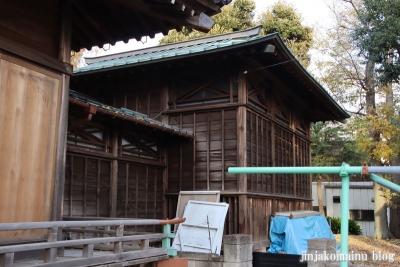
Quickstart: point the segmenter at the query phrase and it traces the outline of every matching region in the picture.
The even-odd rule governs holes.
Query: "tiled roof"
[[[190,138],[194,138],[194,133],[189,131],[183,130],[177,127],[166,124],[161,122],[154,119],[148,118],[147,115],[131,110],[124,108],[118,108],[106,105],[94,100],[87,96],[78,92],[72,91],[74,90],[69,90],[69,101],[70,103],[82,106],[87,106],[92,105],[97,107],[97,113],[101,114],[105,114],[113,117],[134,122],[139,124],[166,132],[176,135]]]
[[[74,70],[75,75],[76,74],[108,69],[123,66],[129,66],[141,63],[166,59],[170,59],[181,56],[201,53],[213,50],[217,50],[223,48],[232,47],[259,39],[266,38],[266,36],[258,36],[262,26],[258,26],[251,29],[230,33],[187,41],[149,48],[111,55],[94,58],[86,58],[86,63],[89,65]]]
[[[299,63],[280,37],[278,33],[275,33],[260,37],[261,25],[253,28],[241,31],[181,42],[132,51],[116,54],[93,58],[85,58],[87,66],[74,70],[75,76],[82,75],[115,69],[142,65],[198,55],[223,51],[240,47],[246,49],[250,46],[260,43],[266,43],[273,42],[274,46],[278,46],[281,52],[284,57],[279,64],[290,63],[291,68],[299,70],[302,74],[303,78],[311,82],[315,88],[314,94],[318,95],[327,101],[329,107],[336,116],[335,120],[343,121],[344,118],[349,118],[350,116],[332,97],[306,69]]]

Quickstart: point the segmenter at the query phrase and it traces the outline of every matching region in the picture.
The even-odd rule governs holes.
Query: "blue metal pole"
[[[340,204],[341,202],[341,228],[340,232],[341,236],[340,247],[340,254],[343,260],[340,263],[340,267],[348,267],[347,254],[348,256],[348,243],[349,221],[349,180],[349,176],[347,170],[349,165],[344,163],[343,163],[341,168],[340,175],[342,179],[341,199]]]

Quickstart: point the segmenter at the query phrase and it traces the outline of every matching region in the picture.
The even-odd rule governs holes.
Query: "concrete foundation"
[[[188,267],[252,267],[252,254],[253,250],[252,237],[251,235],[228,235],[223,237],[223,255],[219,255],[210,253],[206,254],[204,253],[182,252],[178,252],[179,257],[188,259]]]
[[[336,245],[336,239],[319,238],[317,239],[312,239],[308,240],[308,253],[307,251],[308,256],[307,263],[308,267],[338,267],[340,263],[336,261],[337,256]]]

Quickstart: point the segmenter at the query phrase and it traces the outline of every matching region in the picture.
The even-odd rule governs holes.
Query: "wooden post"
[[[145,250],[149,249],[149,239],[143,239],[145,240],[141,240],[140,243],[140,248],[141,250]]]
[[[55,174],[52,211],[51,219],[58,221],[62,220],[63,212],[63,201],[65,181],[66,150],[68,119],[69,88],[70,80],[70,76],[62,73],[61,94],[61,99],[58,130],[56,159]],[[70,63],[71,43],[71,29],[72,25],[71,12],[71,1],[64,1],[62,8],[61,25],[59,41],[59,53],[58,57],[60,61]],[[59,248],[57,253],[60,257],[64,255],[64,248]],[[56,240],[62,240],[62,231],[59,229]]]
[[[123,251],[123,242],[115,242],[114,245],[114,253],[122,253]],[[122,225],[116,227],[116,237],[121,237],[123,236],[124,226]]]
[[[118,138],[119,140],[118,133],[118,127],[115,123],[114,127],[111,144],[112,146],[112,154],[114,158],[112,161],[111,171],[110,184],[110,217],[116,217],[117,199],[117,189],[118,169],[118,160],[115,158],[118,157],[118,147],[119,149],[118,143],[119,145]]]
[[[0,254],[0,266],[3,267],[11,267],[13,265],[14,257],[14,253],[7,253],[3,254]]]
[[[84,258],[88,258],[93,257],[93,254],[94,244],[88,244],[83,246],[82,257]]]
[[[57,248],[48,248],[50,249],[45,249],[44,258],[44,262],[47,263],[55,262],[57,257]],[[56,242],[57,240],[58,231],[58,227],[54,227],[50,229],[49,229],[47,242]]]
[[[237,158],[238,162],[238,166],[245,167],[247,166],[247,145],[246,136],[247,132],[246,123],[246,116],[247,111],[245,106],[238,106],[237,113],[237,138],[238,146],[237,144],[238,154]],[[238,205],[239,207],[238,214],[239,220],[238,230],[240,234],[248,234],[248,225],[247,221],[248,221],[247,195],[244,194],[248,191],[247,184],[247,174],[238,174],[237,179],[238,191],[245,193],[239,196],[239,201]],[[240,72],[238,80],[239,81],[238,88],[238,100],[239,104],[245,104],[247,101],[247,83],[246,76]]]

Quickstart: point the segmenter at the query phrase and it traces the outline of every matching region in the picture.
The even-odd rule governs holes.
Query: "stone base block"
[[[245,262],[236,263],[232,262],[225,262],[223,263],[223,267],[253,267],[252,261],[249,261]]]

